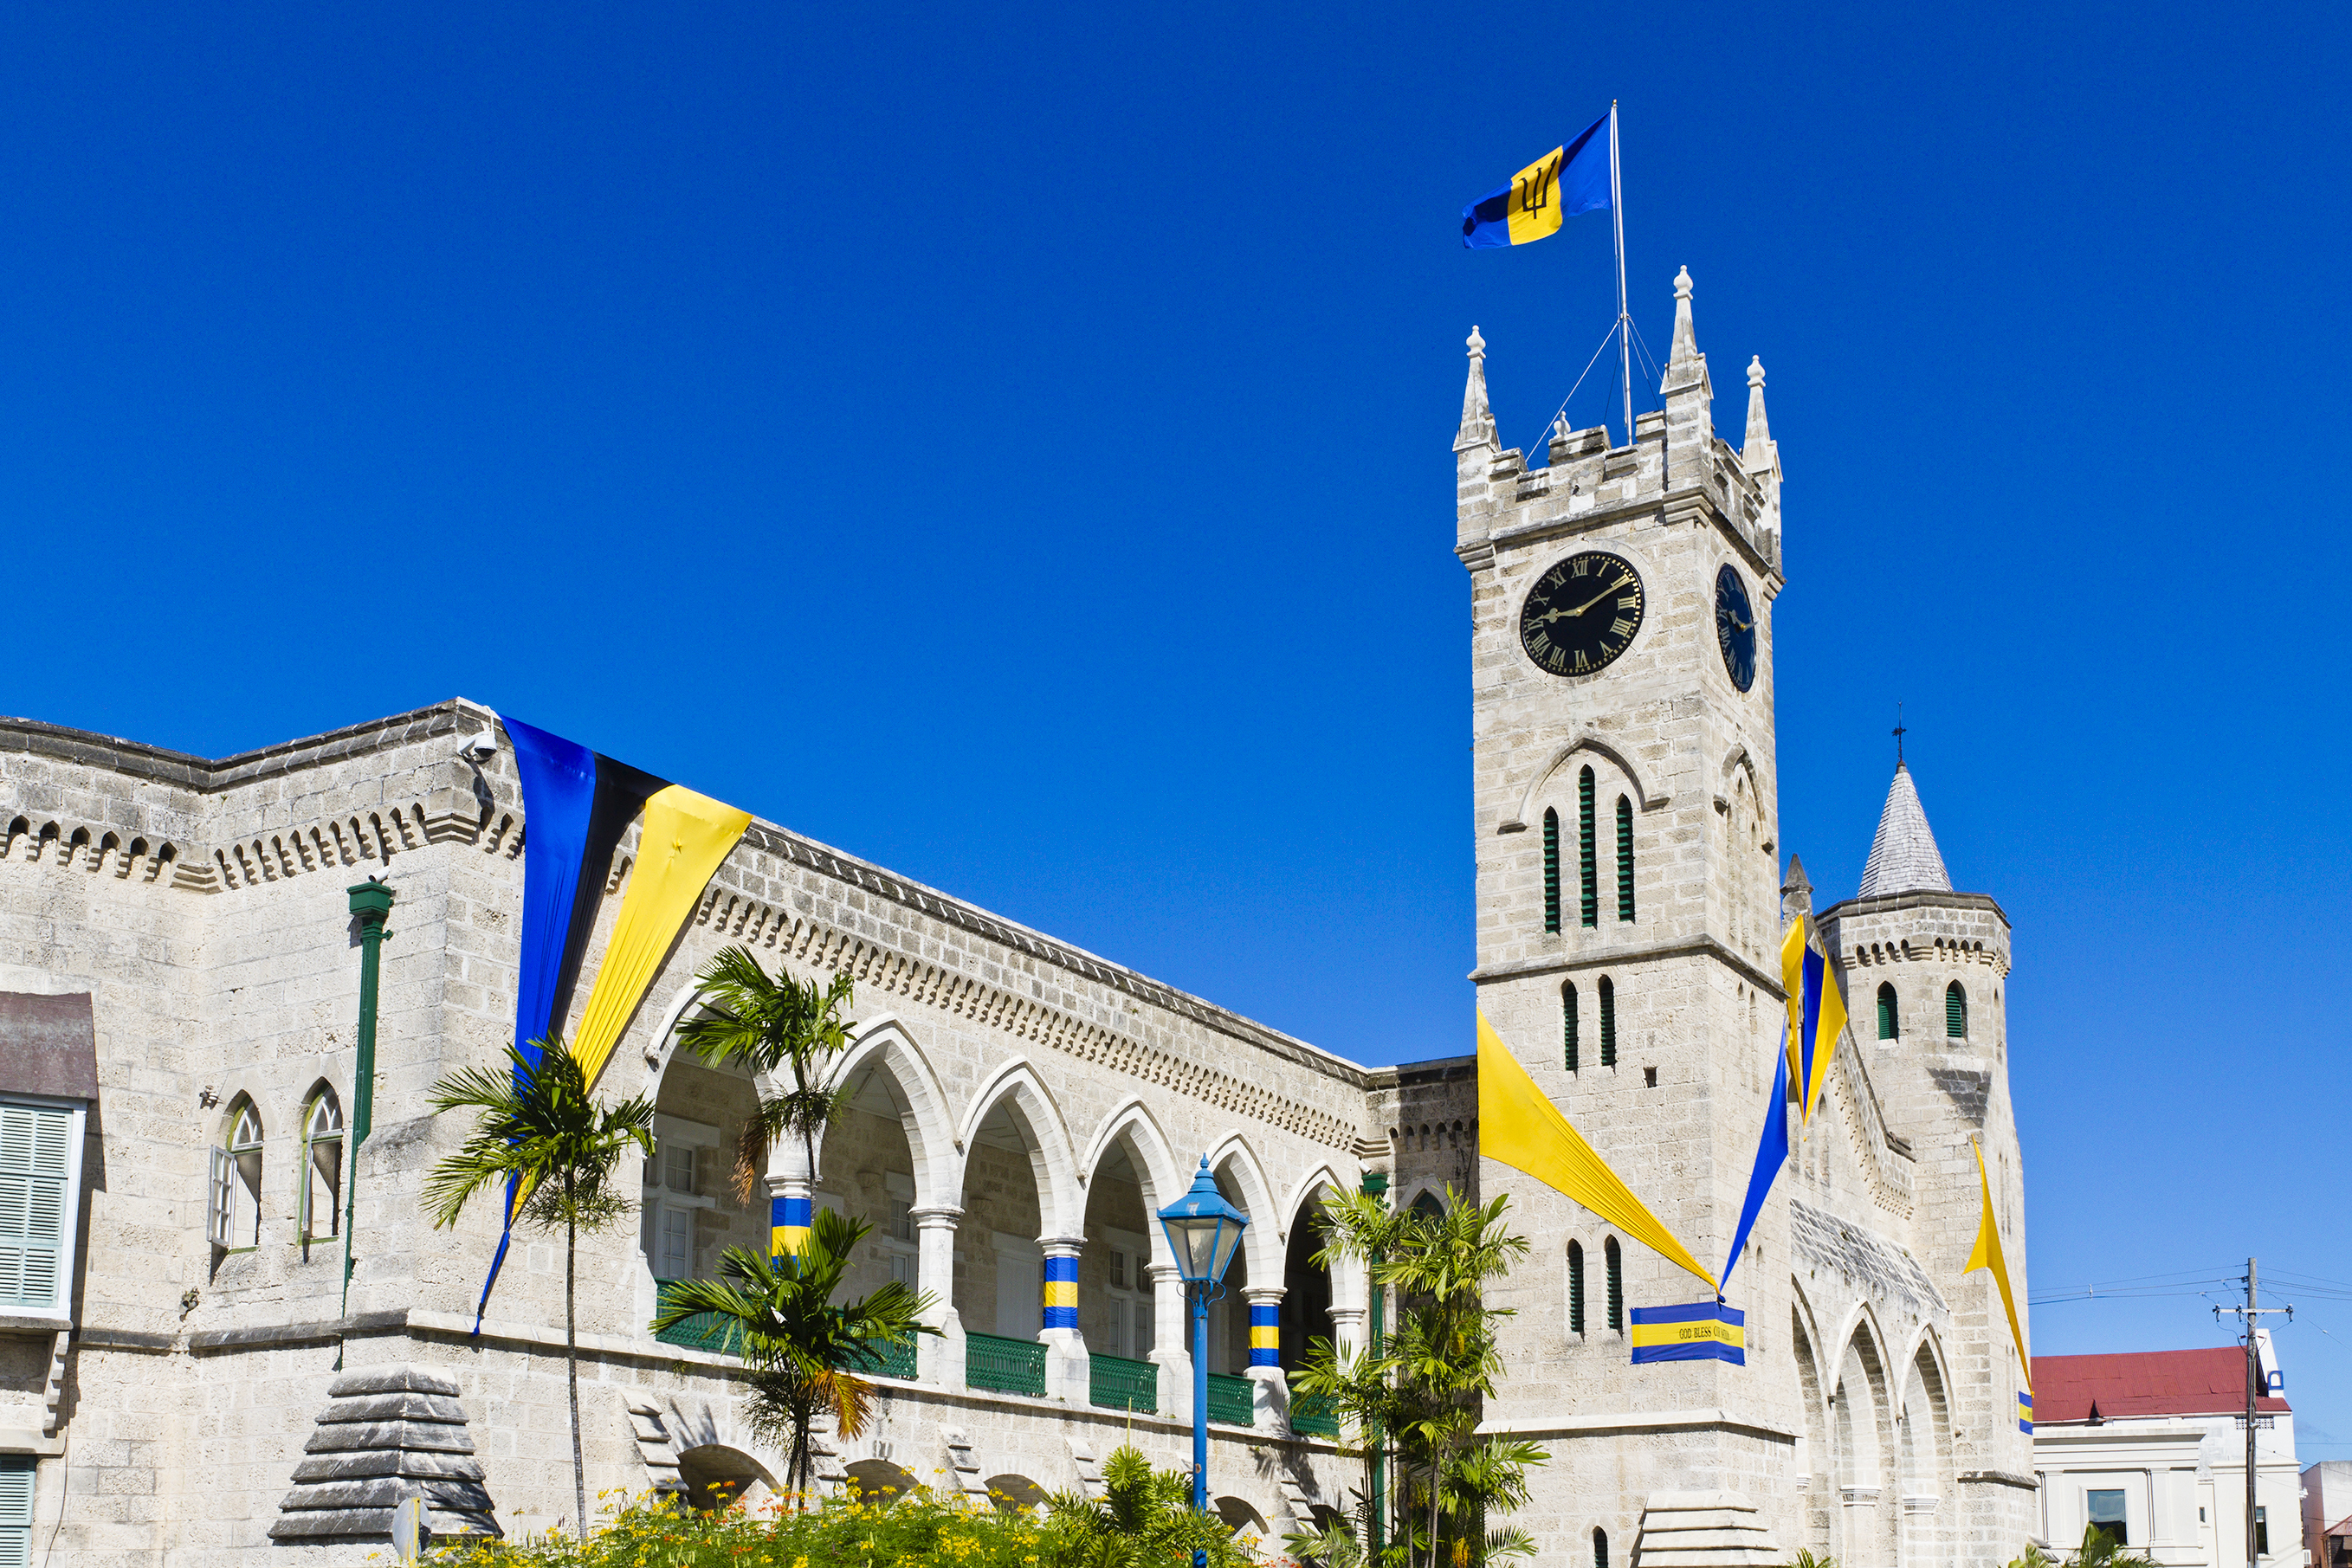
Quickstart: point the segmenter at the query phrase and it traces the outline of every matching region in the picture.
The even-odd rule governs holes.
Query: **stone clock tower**
[[[1603,429],[1553,433],[1545,469],[1500,446],[1487,401],[1484,342],[1474,328],[1457,454],[1457,553],[1471,575],[1478,1005],[1545,1093],[1704,1265],[1720,1266],[1739,1213],[1773,1087],[1783,1008],[1776,950],[1784,918],[1810,907],[1801,867],[1779,874],[1772,611],[1782,580],[1780,459],[1767,423],[1761,363],[1751,360],[1743,443],[1717,436],[1686,270],[1675,281],[1676,318],[1659,413],[1640,415],[1627,445]],[[1510,1224],[1532,1247],[1502,1290],[1506,1375],[1485,1416],[1551,1453],[1520,1516],[1549,1563],[1691,1567],[1780,1563],[1801,1546],[1854,1567],[2001,1563],[2021,1548],[2032,1494],[2030,1438],[2020,1434],[2002,1321],[1986,1310],[1987,1276],[1960,1274],[1978,1216],[1970,1141],[1996,1155],[2004,1206],[2021,1188],[2005,1092],[1937,1093],[1967,1075],[1950,1040],[1857,1040],[1868,1015],[1841,937],[1843,904],[1824,928],[1857,1021],[1839,1044],[1824,1096],[1727,1283],[1726,1302],[1746,1315],[1746,1359],[1632,1364],[1631,1311],[1713,1301],[1714,1289],[1543,1184],[1490,1158],[1478,1163],[1480,1197],[1510,1196]],[[1995,1003],[2007,954],[2002,924],[1995,956],[1963,977]]]
[[[1761,364],[1751,363],[1745,444],[1735,448],[1715,433],[1709,367],[1696,345],[1688,272],[1680,275],[1663,413],[1640,415],[1630,444],[1612,445],[1607,429],[1553,433],[1546,469],[1499,447],[1486,389],[1485,344],[1474,329],[1457,453],[1458,554],[1472,576],[1478,1003],[1538,1084],[1703,1262],[1719,1262],[1737,1218],[1769,1092],[1781,1005],[1773,972],[1779,923],[1771,606],[1780,588],[1780,467],[1766,420]],[[1534,1250],[1509,1283],[1508,1379],[1486,1414],[1551,1449],[1540,1492],[1565,1511],[1538,1539],[1579,1563],[1591,1531],[1602,1531],[1620,1554],[1663,1550],[1664,1502],[1682,1496],[1726,1562],[1779,1563],[1790,1537],[1800,1416],[1787,1355],[1786,1210],[1769,1212],[1727,1294],[1751,1324],[1748,1366],[1703,1360],[1633,1367],[1624,1326],[1629,1310],[1712,1299],[1706,1285],[1514,1169],[1485,1161],[1483,1194],[1511,1193],[1513,1220]],[[1752,1510],[1719,1509],[1712,1492],[1738,1493]]]

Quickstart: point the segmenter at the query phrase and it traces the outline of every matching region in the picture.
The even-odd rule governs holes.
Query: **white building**
[[[2034,1358],[2034,1452],[2042,1536],[2058,1548],[2072,1550],[2093,1521],[2120,1530],[2125,1544],[2170,1568],[2245,1568],[2244,1354],[2240,1348],[2223,1348]],[[2264,1396],[2257,1400],[2257,1523],[2260,1563],[2282,1567],[2303,1563],[2302,1512],[2292,1413],[2284,1398]]]

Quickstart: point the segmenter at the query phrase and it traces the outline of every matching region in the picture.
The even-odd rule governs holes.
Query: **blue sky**
[[[1483,327],[1505,441],[1531,445],[1614,314],[1606,217],[1514,252],[1461,251],[1457,209],[1622,99],[1629,271],[1642,335],[1664,350],[1675,267],[1690,266],[1723,428],[1739,428],[1741,369],[1760,353],[1786,467],[1788,590],[1777,608],[1783,838],[1829,895],[1853,889],[1887,781],[1898,700],[1921,792],[1957,883],[2000,897],[2017,926],[2011,1053],[2027,1151],[2033,1294],[2158,1273],[2221,1281],[2250,1253],[2313,1279],[2352,1279],[2340,1209],[2347,892],[2347,643],[2345,17],[2342,11],[1826,6],[1776,19],[1755,8],[742,8],[21,9],[0,25],[0,512],[12,569],[0,709],[216,755],[464,694],[744,806],[1364,1061],[1466,1051],[1471,939],[1465,574],[1451,552],[1451,454],[1469,325]],[[2352,1456],[2352,1311],[2313,1296],[2280,1340],[2308,1455]],[[2042,1307],[2042,1352],[2221,1343],[2197,1285],[2183,1293]],[[1604,417],[1599,371],[1571,414]]]

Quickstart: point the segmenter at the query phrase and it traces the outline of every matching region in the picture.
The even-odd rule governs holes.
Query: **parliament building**
[[[2018,1354],[1990,1275],[1962,1271],[1979,1226],[1979,1155],[2021,1300],[2025,1207],[2004,1049],[2010,926],[1993,897],[1953,890],[1909,771],[1897,768],[1858,891],[1832,903],[1811,888],[1778,832],[1772,605],[1784,582],[1781,464],[1753,362],[1741,442],[1719,435],[1684,274],[1661,400],[1618,446],[1606,429],[1554,432],[1544,467],[1497,444],[1476,331],[1455,447],[1458,556],[1468,574],[1478,1005],[1542,1091],[1695,1254],[1713,1261],[1730,1243],[1776,1079],[1785,922],[1810,916],[1851,1011],[1824,1091],[1728,1281],[1746,1324],[1744,1359],[1633,1363],[1629,1313],[1699,1295],[1688,1274],[1556,1191],[1481,1154],[1471,1019],[1441,1059],[1373,1069],[807,838],[754,819],[719,861],[620,1029],[599,1092],[655,1099],[657,1150],[627,1176],[643,1201],[635,1223],[581,1242],[582,1407],[590,1491],[679,1490],[697,1502],[778,1486],[784,1462],[741,1418],[738,1362],[692,1329],[649,1331],[664,1281],[710,1275],[729,1245],[765,1246],[775,1202],[804,1198],[872,1222],[849,1293],[900,1279],[930,1294],[936,1334],[881,1369],[875,1417],[857,1437],[820,1443],[823,1484],[957,1489],[1013,1506],[1097,1483],[1104,1457],[1130,1437],[1165,1466],[1188,1463],[1193,1382],[1179,1278],[1152,1213],[1184,1190],[1202,1156],[1251,1223],[1210,1326],[1210,1493],[1221,1515],[1264,1543],[1349,1509],[1361,1469],[1286,1383],[1311,1338],[1361,1343],[1378,1315],[1361,1270],[1318,1268],[1314,1214],[1328,1191],[1505,1194],[1531,1250],[1502,1286],[1507,1375],[1484,1420],[1547,1448],[1522,1524],[1550,1564],[1764,1568],[1808,1548],[1849,1568],[1993,1568],[2020,1553],[2038,1513]],[[205,1568],[382,1554],[403,1501],[419,1498],[436,1533],[573,1529],[560,1241],[520,1229],[477,1323],[500,1217],[490,1200],[436,1232],[421,1189],[468,1127],[429,1110],[431,1086],[461,1066],[496,1066],[514,1030],[531,832],[511,734],[493,709],[459,700],[215,761],[29,719],[0,721],[0,1563]],[[735,1138],[763,1085],[677,1047],[701,967],[731,944],[800,978],[853,978],[846,1109],[808,1160],[782,1147],[749,1202],[729,1176]],[[584,963],[562,1025],[570,1037],[646,846],[634,825],[583,877]],[[363,956],[380,941],[372,1082],[356,1082]]]

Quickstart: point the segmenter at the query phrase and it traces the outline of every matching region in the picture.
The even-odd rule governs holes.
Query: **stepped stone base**
[[[1635,1545],[1633,1568],[1776,1568],[1786,1560],[1769,1530],[1761,1521],[1755,1505],[1741,1493],[1727,1490],[1661,1491],[1651,1494],[1645,1504]]]
[[[323,1544],[332,1542],[392,1542],[396,1509],[408,1498],[423,1499],[425,1526],[436,1536],[500,1535],[454,1380],[419,1368],[395,1364],[346,1375],[330,1385],[328,1405],[321,1412],[269,1535],[280,1543]]]

